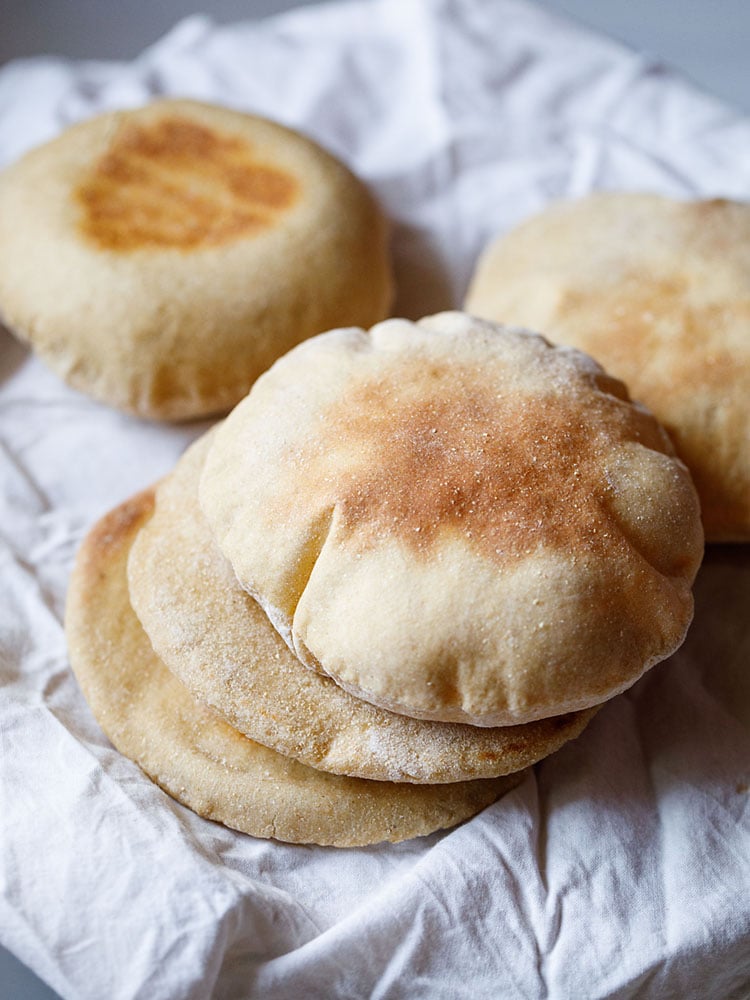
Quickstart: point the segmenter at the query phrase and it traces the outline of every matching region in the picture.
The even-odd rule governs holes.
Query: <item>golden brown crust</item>
[[[305,137],[267,120],[192,101],[163,100],[132,111],[110,112],[71,128],[0,174],[0,309],[9,327],[26,340],[69,384],[105,402],[141,416],[162,419],[184,419],[230,409],[280,353],[309,336],[335,326],[375,321],[387,314],[392,291],[385,219],[368,190],[346,167]]]
[[[301,513],[306,506],[336,508],[343,531],[356,534],[359,544],[368,548],[387,531],[418,557],[439,546],[442,533],[460,530],[484,556],[500,566],[524,558],[532,547],[543,546],[580,554],[593,552],[613,559],[611,549],[626,543],[610,501],[611,487],[606,474],[607,457],[618,447],[636,441],[651,450],[670,451],[666,439],[652,418],[630,406],[624,386],[618,392],[625,405],[613,405],[610,395],[590,393],[584,409],[580,393],[564,395],[554,391],[502,396],[481,370],[448,358],[398,374],[398,392],[392,371],[357,386],[320,417],[321,436],[303,454],[296,450],[287,459],[304,464],[307,475],[293,501]],[[355,460],[332,480],[325,466],[343,438]],[[430,383],[429,396],[423,393],[425,373]],[[499,427],[513,428],[511,434],[498,434]],[[321,499],[321,486],[329,494]]]
[[[624,689],[681,643],[692,616],[690,587],[703,551],[696,493],[665,432],[646,410],[629,402],[624,388],[578,351],[554,349],[543,338],[450,313],[413,323],[391,319],[369,331],[335,331],[308,342],[281,359],[219,429],[208,455],[201,483],[201,502],[220,546],[239,579],[304,663],[328,674],[354,695],[410,717],[488,726],[519,724],[596,705]]]
[[[145,125],[126,121],[115,133],[107,150],[73,192],[84,211],[80,223],[82,231],[101,248],[126,252],[144,248],[171,248],[187,250],[218,245],[248,236],[275,224],[275,217],[290,207],[298,194],[298,180],[288,173],[258,160],[250,143],[175,114]]]
[[[193,444],[158,490],[155,515],[133,542],[128,567],[131,601],[158,655],[199,700],[209,703],[242,733],[310,766],[370,779],[436,783],[494,776],[525,768],[581,733],[594,711],[497,729],[414,720],[379,709],[346,693],[329,678],[307,670],[290,652],[256,603],[242,590],[216,546],[197,502],[198,482],[211,434]]]
[[[553,206],[489,246],[479,261],[465,305],[471,313],[540,330],[555,341],[584,349],[626,382],[634,398],[649,406],[668,430],[679,454],[691,471],[700,499],[708,541],[750,540],[750,438],[747,433],[747,404],[750,388],[750,205],[719,199],[684,203],[652,195],[621,192],[595,195]]]
[[[154,495],[146,491],[101,519],[83,543],[72,575],[66,612],[66,630],[73,669],[95,717],[116,747],[135,762],[173,797],[201,815],[246,833],[297,843],[356,846],[387,840],[398,841],[450,826],[478,812],[520,781],[523,775],[437,786],[393,784],[331,775],[301,765],[241,736],[210,710],[196,701],[156,657],[128,602],[126,565],[129,549],[138,528],[151,516]]]

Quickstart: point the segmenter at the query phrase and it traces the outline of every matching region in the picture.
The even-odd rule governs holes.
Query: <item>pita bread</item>
[[[665,432],[647,411],[629,402],[625,388],[579,351],[551,347],[542,337],[449,313],[415,323],[389,320],[371,330],[338,330],[308,341],[278,361],[216,432],[201,475],[201,502],[215,536],[242,586],[256,598],[297,656],[360,698],[410,717],[492,726],[519,724],[594,706],[623,690],[682,642],[692,614],[691,584],[702,556],[702,536],[696,493]]]
[[[212,434],[202,437],[186,452],[171,475],[158,487],[155,514],[137,535],[131,550],[128,569],[131,602],[160,658],[200,701],[210,704],[242,733],[309,766],[370,779],[427,783],[459,781],[517,771],[548,755],[582,731],[594,709],[517,726],[488,729],[447,723],[419,721],[385,711],[348,694],[330,678],[308,670],[294,657],[254,600],[241,587],[215,543],[198,504],[198,482]]]
[[[466,302],[466,310],[490,319],[537,329],[555,341],[584,349],[627,384],[633,397],[650,407],[669,432],[679,455],[690,469],[700,498],[706,536],[709,541],[750,540],[750,436],[748,432],[748,401],[750,397],[750,205],[722,200],[681,202],[654,195],[621,192],[597,195],[553,206],[489,246],[479,261]]]
[[[339,162],[307,138],[270,121],[193,101],[163,100],[133,111],[110,112],[71,128],[0,174],[0,308],[9,327],[26,340],[58,374],[76,388],[114,406],[149,418],[180,419],[229,410],[276,357],[303,339],[339,324],[373,322],[387,315],[391,286],[384,219],[363,185]]]
[[[128,602],[126,564],[131,541],[152,510],[153,494],[143,493],[110,513],[95,526],[80,549],[70,587],[65,623],[72,666],[94,715],[117,749],[133,760],[169,794],[199,814],[246,833],[297,843],[349,846],[406,839],[452,825],[476,813],[519,782],[522,775],[438,786],[385,783],[337,776],[307,768],[241,736],[206,707],[197,702],[156,657]]]

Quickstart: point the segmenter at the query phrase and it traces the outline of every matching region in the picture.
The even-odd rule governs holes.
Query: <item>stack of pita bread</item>
[[[448,312],[416,323],[390,319],[370,329],[340,328],[303,342],[275,363],[224,422],[196,442],[164,481],[106,516],[83,542],[71,583],[66,621],[72,666],[97,718],[114,743],[171,794],[200,814],[257,836],[340,846],[400,840],[450,826],[477,812],[519,781],[524,769],[578,735],[601,704],[625,689],[682,642],[692,615],[691,586],[702,556],[703,538],[696,492],[663,427],[589,356],[519,330]]]
[[[543,332],[571,347],[554,347],[541,336],[452,312],[420,321],[384,320],[392,294],[386,222],[368,191],[344,166],[311,141],[273,122],[192,101],[169,101],[85,121],[25,157],[0,175],[0,307],[9,326],[74,387],[138,416],[173,420],[236,410],[188,451],[167,479],[108,514],[84,541],[72,579],[66,621],[72,665],[99,722],[115,744],[181,802],[238,830],[294,842],[348,845],[403,839],[457,824],[515,785],[525,769],[579,734],[596,710],[680,645],[692,615],[691,587],[704,544],[693,472],[709,539],[750,538],[750,469],[746,432],[749,209],[723,201],[680,205],[650,196],[607,195],[551,209],[490,248],[481,260],[466,304],[470,312]],[[617,380],[575,346],[601,359],[661,418],[675,441]]]

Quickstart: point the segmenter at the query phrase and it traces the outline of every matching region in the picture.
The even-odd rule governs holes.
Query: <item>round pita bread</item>
[[[633,397],[650,407],[669,432],[679,455],[689,467],[699,495],[706,536],[709,541],[750,540],[750,436],[748,432],[748,401],[750,397],[750,205],[722,200],[683,202],[648,194],[608,193],[553,206],[492,244],[481,257],[465,304],[468,311],[487,318],[539,330],[555,341],[584,349],[627,384]]]
[[[126,565],[132,539],[153,510],[153,493],[143,493],[110,513],[95,526],[80,549],[70,586],[66,618],[71,664],[94,715],[117,749],[133,760],[169,794],[199,814],[246,833],[296,843],[347,846],[402,840],[453,825],[481,810],[519,782],[522,775],[437,786],[374,782],[332,775],[306,767],[241,736],[207,707],[200,705],[158,659],[129,604]]]
[[[371,330],[338,330],[308,341],[277,362],[217,431],[201,474],[201,503],[217,540],[243,587],[256,598],[299,658],[359,697],[411,717],[497,726],[531,721],[596,705],[623,690],[682,642],[692,614],[691,584],[702,556],[702,535],[696,493],[665,432],[648,412],[628,401],[626,390],[577,350],[554,348],[538,336],[448,313],[415,323],[392,319]]]
[[[0,309],[8,325],[72,386],[112,405],[149,418],[182,419],[230,409],[274,359],[304,338],[341,324],[373,322],[387,315],[391,288],[385,221],[365,187],[338,161],[305,137],[268,120],[192,101],[163,100],[133,111],[110,112],[71,128],[0,174]]]
[[[455,724],[415,720],[380,709],[347,693],[328,677],[309,671],[293,656],[255,601],[242,589],[214,541],[198,503],[198,482],[212,434],[207,434],[186,452],[171,475],[158,487],[155,514],[134,540],[128,566],[131,602],[160,658],[200,701],[208,703],[245,735],[310,766],[369,779],[429,783],[459,781],[514,772],[536,762],[579,734],[593,714],[594,709],[517,726],[488,729]]]

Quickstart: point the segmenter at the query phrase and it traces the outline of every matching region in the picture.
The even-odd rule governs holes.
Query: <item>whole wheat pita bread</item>
[[[201,815],[246,833],[297,843],[350,846],[411,838],[456,824],[481,810],[521,780],[521,775],[439,786],[397,784],[334,776],[299,764],[243,737],[191,695],[156,657],[129,603],[126,568],[129,547],[135,535],[152,511],[153,493],[140,494],[103,518],[92,530],[81,547],[71,581],[66,614],[66,628],[72,666],[96,719],[117,748],[136,763],[173,797]]]
[[[647,411],[629,401],[626,390],[585,354],[552,346],[541,337],[450,313],[413,323],[389,320],[370,331],[339,329],[308,341],[279,360],[216,431],[201,478],[201,503],[217,540],[242,585],[256,598],[299,658],[365,700],[413,717],[494,726],[526,722],[596,705],[623,690],[682,642],[693,612],[690,588],[702,555],[702,535],[696,494],[684,465],[675,458],[667,434]]]
[[[691,471],[701,502],[706,537],[709,541],[750,540],[750,435],[748,429],[750,390],[750,205],[723,200],[681,202],[653,195],[620,192],[603,194],[554,205],[493,243],[480,258],[466,302],[466,310],[487,318],[537,329],[554,341],[584,349],[627,384],[633,397],[650,407],[669,432],[678,453]]]
[[[151,418],[180,419],[229,410],[276,357],[303,339],[336,325],[377,321],[387,315],[391,294],[386,225],[371,195],[345,167],[312,141],[274,122],[222,108],[185,100],[161,100],[136,110],[109,112],[72,127],[0,174],[0,310],[10,328],[27,341],[58,374],[76,388],[114,406]]]
[[[376,707],[349,694],[328,677],[309,671],[294,657],[257,604],[242,589],[214,541],[198,503],[198,481],[212,436],[209,432],[186,452],[171,475],[157,487],[155,514],[134,538],[128,569],[131,602],[159,657],[200,701],[208,703],[242,733],[309,766],[369,779],[433,783],[488,777],[519,770],[548,755],[581,732],[594,710],[503,728],[487,729],[455,724],[413,720]]]

